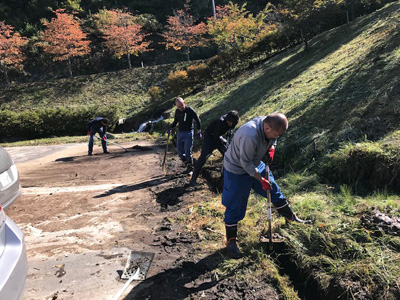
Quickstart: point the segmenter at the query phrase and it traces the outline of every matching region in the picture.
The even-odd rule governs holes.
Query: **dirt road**
[[[170,251],[165,231],[171,230],[171,224],[164,219],[179,208],[180,199],[165,200],[155,194],[174,185],[188,181],[185,177],[164,177],[160,165],[160,150],[156,144],[149,142],[137,142],[123,144],[130,150],[125,153],[119,148],[109,147],[111,154],[96,154],[92,157],[86,156],[87,150],[85,144],[41,147],[9,148],[10,153],[15,158],[20,175],[22,188],[22,197],[6,211],[24,232],[28,250],[29,270],[23,299],[111,299],[123,286],[125,282],[120,279],[120,274],[124,267],[131,249],[155,254],[148,276],[152,276],[170,267],[189,247],[180,248],[177,244]],[[130,288],[136,286],[134,281]]]
[[[116,147],[110,147],[111,154],[97,154],[87,157],[87,144],[12,148],[8,149],[17,162],[23,189],[21,198],[7,210],[7,214],[19,225],[24,232],[28,251],[29,270],[23,300],[63,300],[112,299],[123,287],[126,281],[119,279],[131,251],[154,256],[146,280],[133,282],[120,298],[125,300],[140,299],[166,299],[170,300],[191,299],[280,299],[278,294],[267,278],[250,277],[243,281],[238,281],[233,274],[220,276],[217,269],[225,260],[224,251],[211,252],[202,248],[199,232],[194,235],[181,227],[173,220],[181,216],[191,214],[191,205],[215,196],[204,181],[194,188],[187,184],[189,180],[173,149],[169,155],[168,164],[169,175],[164,176],[160,164],[165,149],[150,141],[136,141],[122,145],[130,150],[126,152]],[[223,233],[218,243],[223,248]],[[98,146],[94,152],[102,152]],[[220,170],[215,173],[219,178]]]

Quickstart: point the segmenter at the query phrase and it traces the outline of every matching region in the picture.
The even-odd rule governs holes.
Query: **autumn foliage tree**
[[[168,17],[167,21],[166,30],[162,35],[165,40],[166,49],[172,48],[175,50],[180,50],[183,48],[185,51],[188,61],[190,60],[190,49],[194,47],[199,47],[205,45],[207,41],[204,37],[204,35],[207,31],[207,25],[203,22],[196,24],[197,19],[189,13],[189,1],[187,1],[184,6],[184,9],[175,11],[173,16]]]
[[[28,39],[24,37],[21,37],[19,33],[14,32],[14,28],[10,25],[6,25],[5,22],[0,22],[0,71],[4,74],[7,85],[9,85],[10,81],[8,75],[8,71],[11,69],[15,69],[20,70],[24,67],[22,63],[25,59],[25,55],[22,53],[21,48],[23,46],[28,42]]]
[[[152,41],[146,41],[145,39],[148,34],[145,34],[142,30],[142,26],[136,23],[136,18],[128,12],[124,12],[121,10],[117,9],[115,10],[102,10],[96,15],[97,25],[104,35],[106,48],[116,57],[120,58],[124,55],[127,55],[128,65],[129,69],[132,69],[131,59],[131,55],[137,56],[141,53],[150,51],[149,46]]]
[[[46,28],[42,35],[42,42],[39,44],[45,52],[53,56],[54,61],[68,61],[68,69],[70,77],[73,77],[72,68],[72,63],[71,59],[74,57],[78,57],[86,55],[90,53],[90,49],[89,46],[90,42],[87,38],[87,34],[83,32],[80,26],[80,23],[73,15],[65,13],[64,9],[59,9],[55,11],[56,17],[49,22],[46,20],[41,21]]]
[[[275,30],[275,26],[272,26],[266,22],[267,15],[271,8],[268,4],[265,9],[261,11],[254,17],[246,8],[246,3],[240,6],[229,1],[228,5],[216,7],[216,18],[213,17],[208,20],[208,31],[214,41],[218,46],[220,50],[226,54],[236,56],[247,51],[253,47],[264,38],[266,37],[271,30]]]

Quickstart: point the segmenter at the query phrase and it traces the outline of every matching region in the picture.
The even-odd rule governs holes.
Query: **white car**
[[[18,173],[16,166],[13,161],[11,157],[8,153],[4,148],[0,146],[0,205],[5,209],[8,207],[20,196],[21,190]]]
[[[4,207],[8,207],[19,197],[21,189],[17,170],[13,161],[4,148],[0,147],[0,299],[9,300],[18,300],[22,298],[24,288],[28,269],[28,265],[23,233],[11,219],[7,217],[4,211]]]

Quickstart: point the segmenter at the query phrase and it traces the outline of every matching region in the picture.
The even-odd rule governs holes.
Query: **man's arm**
[[[196,122],[197,126],[197,130],[200,131],[201,129],[201,122],[196,111],[192,108],[191,107],[191,111],[193,115],[193,118]]]
[[[177,124],[178,123],[177,114],[177,110],[175,110],[174,119],[173,123],[171,124],[170,128],[174,128]]]

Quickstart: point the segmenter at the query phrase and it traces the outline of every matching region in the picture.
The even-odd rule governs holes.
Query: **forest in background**
[[[302,42],[306,44],[316,34],[351,21],[361,15],[374,11],[390,1],[365,0],[333,1],[287,0],[269,2],[261,0],[255,1],[215,1],[217,16],[213,18],[213,1],[187,0],[163,1],[159,0],[141,1],[116,1],[74,0],[57,1],[47,0],[19,0],[0,4],[0,21],[26,40],[19,45],[22,57],[18,62],[7,63],[7,51],[0,40],[0,64],[2,73],[10,77],[2,81],[35,81],[68,76],[121,70],[127,68],[154,65],[209,58],[216,55],[232,63],[242,55],[268,55]],[[57,58],[57,51],[47,51],[43,46],[44,34],[60,9],[74,20],[82,34],[82,38],[87,44],[87,50],[78,54],[69,54],[69,57]],[[119,22],[129,14],[129,25],[139,28],[129,36],[140,36],[140,42],[136,42],[136,48],[118,52],[107,44],[107,38],[113,33],[102,28],[100,17],[106,12],[120,12]],[[137,46],[147,43],[145,48],[138,51]],[[168,37],[175,38],[175,42],[169,43]],[[49,49],[54,48],[51,42],[47,41]],[[229,13],[232,18],[223,20]],[[76,49],[75,45],[68,50]],[[198,27],[203,24],[203,28]]]

